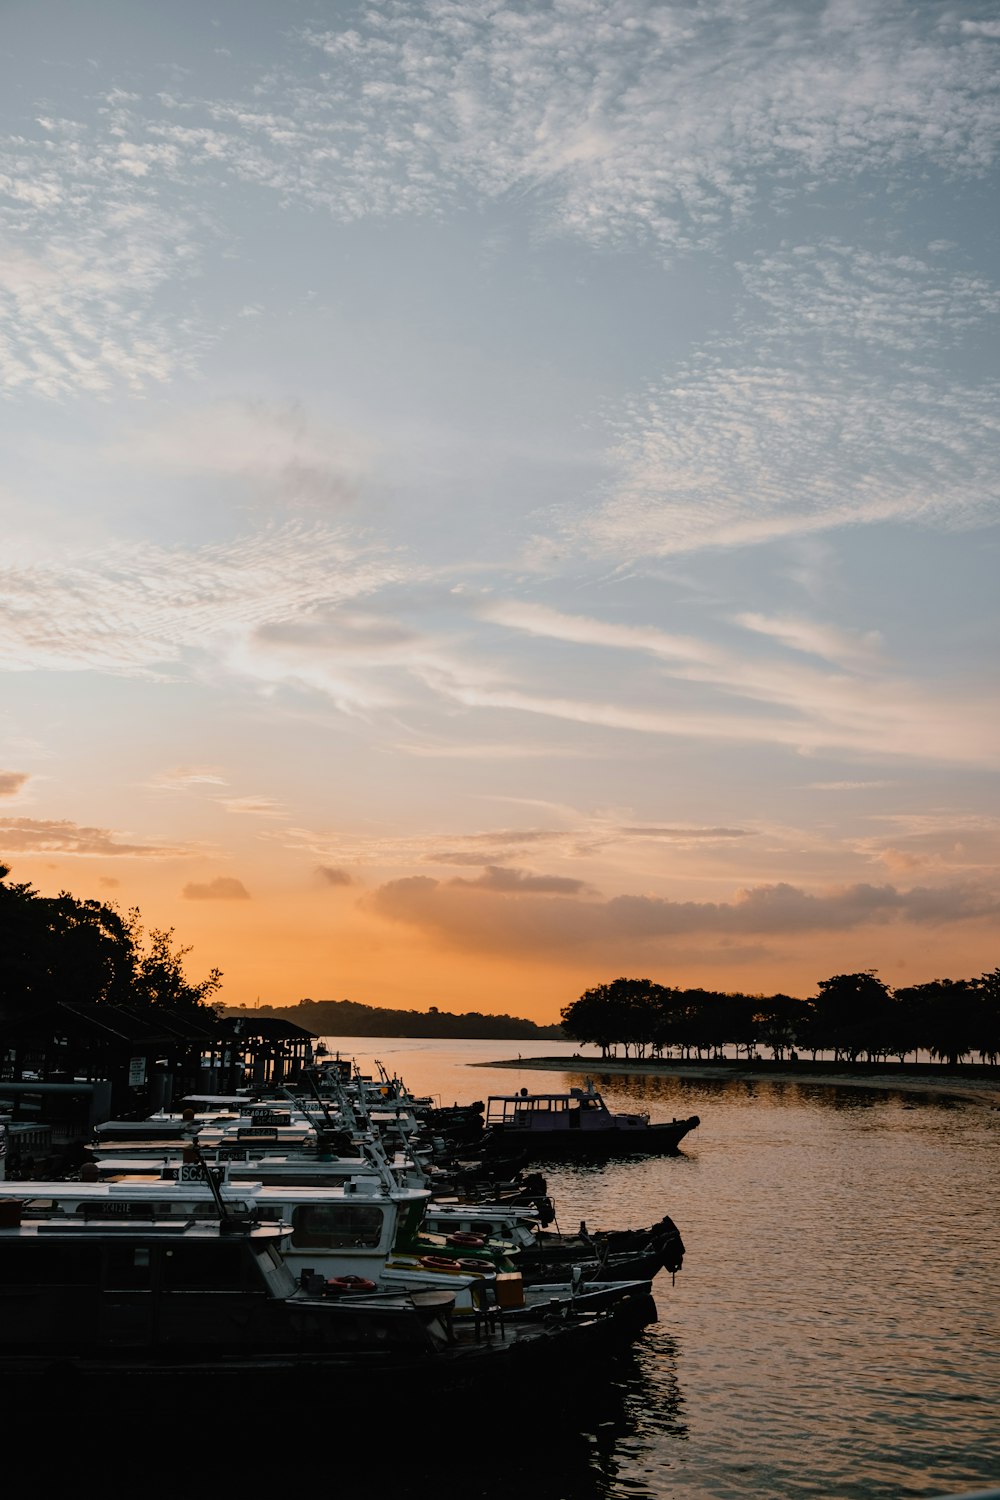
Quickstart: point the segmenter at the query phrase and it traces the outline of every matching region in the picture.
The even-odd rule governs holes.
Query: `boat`
[[[683,1264],[684,1246],[678,1227],[668,1215],[646,1229],[616,1231],[589,1231],[584,1220],[574,1234],[544,1228],[537,1214],[528,1209],[511,1209],[500,1206],[452,1204],[432,1201],[424,1211],[424,1229],[448,1237],[474,1236],[505,1249],[514,1268],[520,1273],[526,1289],[565,1277],[578,1267],[585,1282],[628,1281],[654,1277],[663,1269],[675,1276]]]
[[[644,1296],[661,1263],[657,1256],[597,1257],[594,1248],[573,1240],[573,1254],[535,1255],[523,1275],[518,1245],[500,1233],[483,1235],[481,1227],[463,1232],[453,1216],[427,1221],[429,1191],[398,1185],[385,1165],[374,1159],[366,1172],[323,1187],[287,1180],[279,1185],[235,1176],[232,1161],[215,1168],[205,1161],[165,1162],[159,1171],[84,1181],[22,1182],[0,1190],[0,1213],[11,1200],[18,1201],[23,1221],[48,1219],[71,1223],[181,1222],[229,1214],[265,1223],[285,1223],[291,1232],[278,1249],[297,1281],[314,1276],[344,1294],[446,1290],[453,1296],[455,1316],[475,1316],[485,1290],[505,1309],[571,1300],[579,1308],[591,1301],[603,1306]],[[499,1224],[507,1210],[494,1210],[493,1222]]]
[[[605,1357],[628,1345],[657,1315],[648,1283],[627,1301],[583,1292],[579,1300],[558,1298],[507,1311],[483,1290],[475,1318],[453,1319],[454,1298],[448,1291],[347,1295],[316,1273],[294,1276],[279,1249],[292,1228],[223,1209],[217,1218],[80,1219],[55,1216],[24,1217],[18,1200],[5,1200],[0,1215],[0,1393],[7,1420],[54,1402],[76,1413],[165,1419],[171,1408],[209,1417],[215,1431],[222,1417],[263,1411],[269,1423],[333,1401],[340,1430],[419,1401],[422,1410],[446,1411],[450,1422],[483,1413],[485,1400],[503,1400],[505,1419],[558,1387],[558,1398],[571,1401],[576,1383],[597,1381]]]
[[[651,1124],[648,1113],[613,1113],[589,1077],[583,1087],[573,1087],[567,1092],[531,1093],[524,1087],[517,1094],[489,1096],[483,1152],[486,1161],[513,1157],[529,1161],[565,1160],[676,1153],[682,1139],[701,1123],[698,1116]]]

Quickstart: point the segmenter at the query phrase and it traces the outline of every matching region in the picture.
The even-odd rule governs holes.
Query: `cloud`
[[[227,812],[268,817],[274,817],[284,811],[284,804],[277,802],[272,799],[262,797],[244,796],[245,797],[217,799]]]
[[[350,873],[342,868],[330,866],[319,866],[316,873],[323,884],[333,887],[345,887],[352,886],[355,882]]]
[[[269,503],[276,500],[300,510],[339,508],[357,499],[368,476],[371,463],[369,448],[356,433],[340,430],[330,423],[318,424],[298,405],[231,399],[218,399],[161,418],[157,424],[135,429],[105,450],[111,460],[138,467],[145,476],[150,471],[235,477]]]
[[[121,856],[152,859],[173,858],[189,853],[189,849],[179,845],[119,843],[119,835],[109,830],[78,825],[68,820],[42,820],[0,816],[0,844],[9,851],[31,854],[58,854],[72,856]]]
[[[980,886],[958,885],[900,890],[894,887],[859,884],[817,895],[784,883],[739,891],[731,902],[680,902],[656,897],[624,895],[605,900],[524,894],[499,896],[488,887],[468,882],[440,882],[428,877],[409,877],[381,885],[366,901],[370,909],[386,919],[409,924],[460,950],[530,954],[536,957],[565,952],[633,949],[647,952],[698,934],[713,938],[789,938],[803,934],[853,931],[871,925],[902,924],[931,926],[1000,916],[1000,897]]]
[[[697,843],[734,840],[753,836],[752,832],[746,829],[719,827],[695,827],[647,825],[618,828],[617,833],[620,837],[678,843]]]
[[[868,836],[857,843],[858,851],[874,862],[880,863],[894,872],[908,873],[917,870],[932,870],[938,874],[990,880],[1000,877],[1000,820],[984,815],[957,815],[953,813],[925,813],[885,816],[874,820],[890,827],[889,837]]]
[[[213,786],[224,786],[228,784],[225,778],[214,768],[180,767],[163,772],[148,784],[156,789],[177,790],[185,790],[202,785]]]
[[[736,15],[723,0],[685,11],[655,5],[559,0],[551,6],[516,12],[457,2],[442,12],[415,4],[398,6],[391,16],[357,13],[337,28],[306,33],[361,128],[357,137],[325,125],[336,154],[330,173],[341,185],[340,213],[429,211],[464,187],[489,198],[526,190],[538,195],[559,227],[596,242],[644,240],[675,249],[714,243],[723,228],[745,215],[766,180],[835,180],[920,159],[956,171],[977,171],[992,159],[998,126],[981,102],[996,88],[991,57],[974,34],[951,22],[935,28],[923,7],[888,13],[846,7],[809,11],[765,3]],[[300,88],[295,96],[297,130],[287,144],[305,158],[303,178],[318,187],[306,119],[323,129],[320,91]],[[258,152],[276,135],[277,121],[258,112],[254,124]],[[234,110],[215,115],[232,123]]]
[[[465,203],[528,202],[543,230],[600,246],[647,245],[663,256],[715,249],[761,205],[833,185],[898,177],[981,175],[996,159],[998,136],[994,22],[964,20],[931,7],[788,6],[769,0],[737,13],[727,0],[682,9],[644,0],[567,0],[518,10],[463,0],[442,7],[411,0],[391,8],[338,8],[335,25],[267,39],[276,54],[249,75],[242,96],[199,98],[187,73],[153,99],[120,87],[89,103],[89,118],[58,118],[49,111],[2,145],[0,170],[9,231],[0,284],[0,327],[7,384],[54,397],[76,389],[100,394],[120,383],[139,391],[197,362],[210,336],[193,311],[179,318],[166,289],[185,286],[222,240],[229,200],[306,206],[344,222],[417,214],[438,217]],[[859,337],[894,343],[900,326],[879,299],[886,277],[907,278],[915,328],[948,335],[950,316],[978,317],[979,285],[949,286],[929,268],[888,258],[847,259],[838,246],[820,246],[810,262],[818,312],[843,319],[845,274]],[[773,253],[752,267],[752,293],[766,302],[790,277],[787,259]],[[239,294],[230,319],[256,309]]]
[[[589,511],[576,508],[557,518],[566,539],[604,557],[678,556],[704,549],[745,547],[857,525],[901,520],[961,529],[995,517],[994,419],[996,388],[970,386],[949,369],[880,369],[822,359],[792,360],[788,350],[774,354],[747,347],[747,362],[709,354],[626,402],[614,424],[617,439],[609,456],[617,471],[600,503]]]
[[[842,780],[838,781],[814,782],[808,783],[807,790],[832,791],[844,791],[878,789],[896,784],[886,780]]]
[[[189,883],[183,887],[182,898],[193,900],[250,900],[249,893],[241,881],[233,877],[220,876],[206,883]]]
[[[815,656],[825,661],[857,669],[871,669],[881,663],[881,641],[877,632],[851,631],[799,617],[774,618],[750,611],[736,616],[737,623],[745,629],[771,637],[793,651]]]
[[[116,134],[114,123],[99,119],[89,128],[76,121],[42,118],[36,134],[23,134],[0,141],[0,188],[5,196],[0,232],[0,382],[8,390],[57,399],[71,393],[103,396],[120,387],[137,394],[193,366],[207,344],[207,333],[193,318],[157,307],[157,299],[168,286],[184,283],[196,270],[194,214],[189,217],[157,192],[155,176],[166,165]]]
[[[591,889],[586,883],[577,879],[544,875],[536,875],[520,870],[491,865],[477,879],[471,880],[455,877],[449,885],[485,890],[496,893],[507,894],[533,893],[544,894],[578,895]]]
[[[477,604],[474,609],[480,617],[507,628],[521,631],[534,636],[577,644],[635,651],[672,661],[710,661],[718,658],[719,653],[707,643],[695,637],[672,635],[653,627],[612,623],[584,616],[568,615],[545,605],[508,599],[488,599]]]
[[[374,549],[367,552],[327,526],[266,526],[228,541],[183,548],[123,540],[87,550],[75,546],[64,558],[50,545],[36,556],[0,565],[0,668],[19,670],[98,670],[124,676],[165,677],[197,673],[199,663],[252,679],[290,680],[304,651],[282,653],[255,643],[255,632],[269,623],[307,615],[319,605],[331,614],[340,603],[361,598],[406,574],[405,564]],[[189,785],[212,774],[183,769],[167,773],[166,784]]]
[[[817,657],[820,665],[765,653],[741,640],[724,645],[668,634],[649,627],[611,624],[589,617],[571,616],[543,606],[497,601],[475,606],[496,623],[541,638],[652,656],[659,672],[639,702],[613,684],[604,701],[566,698],[560,692],[458,679],[439,681],[438,688],[466,705],[510,710],[645,735],[783,744],[800,752],[832,748],[871,754],[990,762],[1000,750],[1000,717],[993,702],[976,690],[963,702],[958,684],[929,688],[892,674],[875,633],[847,630],[800,616],[775,618],[758,613],[741,614],[732,622],[752,635],[773,639],[796,654]],[[545,662],[535,657],[535,676],[541,680]]]
[[[744,663],[740,671],[735,658],[719,675],[718,686],[726,694],[717,704],[668,692],[659,683],[652,708],[627,702],[591,700],[510,689],[455,685],[450,694],[466,706],[519,712],[633,734],[786,747],[801,753],[834,749],[928,761],[994,765],[1000,745],[1000,718],[994,705],[975,694],[962,701],[941,691],[937,709],[924,688],[886,678],[866,683],[787,670],[777,665]],[[689,674],[696,680],[713,681],[707,674]],[[756,699],[760,707],[754,713],[746,705]],[[782,710],[768,712],[768,704]]]
[[[23,773],[11,771],[0,771],[0,797],[13,797],[17,795],[30,778],[30,773]]]
[[[766,307],[768,336],[800,341],[805,337],[855,343],[909,353],[958,344],[970,330],[994,320],[1000,312],[1000,291],[988,281],[964,271],[949,274],[943,266],[910,254],[896,254],[833,242],[818,245],[798,244],[762,254],[739,267],[745,288]]]

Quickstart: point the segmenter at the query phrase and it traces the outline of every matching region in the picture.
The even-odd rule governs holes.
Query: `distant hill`
[[[484,1014],[477,1011],[454,1013],[432,1007],[428,1012],[377,1007],[350,1001],[316,1001],[305,999],[292,1006],[224,1007],[223,1015],[235,1018],[247,1013],[289,1021],[319,1036],[375,1036],[506,1039],[566,1039],[561,1024],[540,1026],[529,1020],[507,1015]]]

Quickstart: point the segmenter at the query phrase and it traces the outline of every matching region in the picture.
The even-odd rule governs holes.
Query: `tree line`
[[[995,1065],[1000,1057],[1000,968],[971,979],[943,979],[892,989],[872,970],[834,976],[818,982],[816,995],[804,1000],[781,994],[768,996],[673,988],[645,979],[620,978],[594,987],[564,1007],[560,1015],[567,1039],[600,1046],[605,1058],[620,1047],[626,1056],[721,1058],[727,1045],[753,1059],[761,1047],[769,1049],[774,1059],[797,1058],[799,1052],[832,1054],[841,1062],[900,1060],[925,1052],[953,1066],[968,1058]]]
[[[186,976],[183,963],[191,948],[176,945],[173,928],[144,930],[138,907],[123,914],[112,904],[76,898],[64,890],[54,897],[43,897],[28,883],[9,883],[10,868],[0,862],[0,1018],[11,1020],[41,1011],[60,1002],[127,1006],[148,1005],[175,1012],[192,1012],[204,1008],[222,983],[222,972],[214,967],[202,981],[193,981]]]
[[[287,1020],[323,1037],[355,1036],[466,1038],[523,1040],[564,1037],[561,1025],[540,1026],[529,1020],[502,1014],[486,1014],[475,1011],[455,1013],[432,1006],[426,1012],[378,1007],[355,1001],[318,1001],[307,998],[290,1007],[258,1006],[251,1014]],[[248,1007],[228,1008],[225,1015],[247,1015]]]

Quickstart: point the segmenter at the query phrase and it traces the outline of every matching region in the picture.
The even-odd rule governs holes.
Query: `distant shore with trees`
[[[565,1040],[562,1024],[539,1025],[529,1020],[505,1014],[486,1014],[476,1011],[452,1012],[433,1007],[426,1011],[379,1007],[352,1001],[311,1000],[307,998],[290,1007],[278,1007],[269,1005],[224,1007],[223,1014],[228,1017],[253,1016],[285,1020],[323,1037],[347,1037],[362,1036],[416,1038],[521,1040]]]
[[[766,1048],[775,1062],[797,1062],[805,1052],[816,1062],[821,1053],[848,1067],[927,1057],[954,1066],[968,1059],[994,1068],[1000,1060],[1000,968],[971,979],[943,979],[892,989],[872,970],[837,975],[818,982],[816,995],[806,1001],[782,994],[767,996],[671,988],[646,979],[622,978],[594,987],[563,1008],[561,1018],[566,1039],[599,1046],[605,1059],[623,1051],[625,1060],[674,1056],[684,1060],[723,1061],[728,1047],[750,1064]]]

